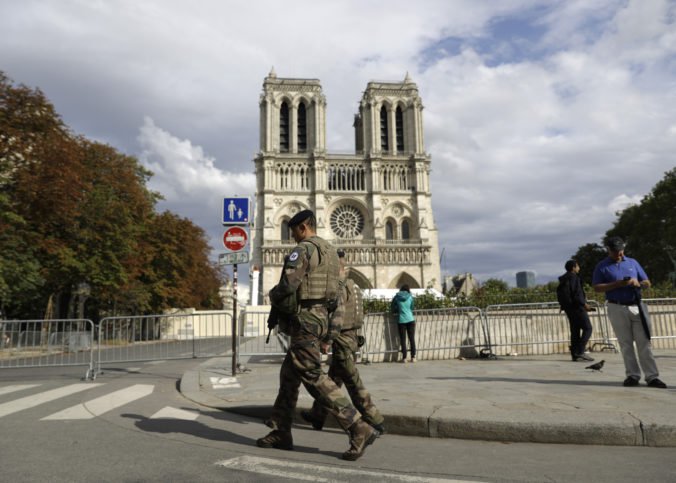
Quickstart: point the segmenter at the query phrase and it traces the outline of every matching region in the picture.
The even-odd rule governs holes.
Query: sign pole
[[[237,264],[233,264],[233,295],[234,299],[233,304],[232,332],[232,377],[236,376],[237,362],[237,340],[236,342],[237,334],[237,279]]]

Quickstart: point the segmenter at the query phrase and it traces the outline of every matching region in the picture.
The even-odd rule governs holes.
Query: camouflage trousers
[[[358,350],[357,335],[357,329],[345,330],[334,340],[332,348],[332,359],[328,375],[340,388],[344,383],[354,406],[362,414],[362,418],[371,425],[383,423],[384,419],[373,402],[370,394],[364,385],[355,362],[355,354]],[[327,416],[327,411],[315,401],[312,408],[312,418],[323,421]]]
[[[301,311],[299,324],[293,332],[288,350],[280,371],[280,386],[269,423],[275,430],[290,431],[298,398],[300,384],[302,383],[318,405],[335,417],[339,425],[346,430],[362,417],[341,390],[321,369],[321,355],[319,343],[326,331],[326,324],[322,323],[322,319],[308,311]]]

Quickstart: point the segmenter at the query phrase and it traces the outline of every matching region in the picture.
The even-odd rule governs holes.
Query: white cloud
[[[138,140],[142,150],[139,156],[140,162],[154,173],[149,184],[150,188],[161,193],[165,199],[159,206],[192,219],[208,233],[215,248],[221,251],[222,229],[220,225],[222,213],[222,202],[224,197],[239,196],[253,196],[255,189],[255,176],[251,173],[225,172],[214,165],[214,158],[206,155],[200,146],[195,146],[188,140],[182,140],[157,126],[151,118],[146,117],[139,131]]]
[[[608,210],[613,214],[618,213],[633,205],[639,205],[643,197],[644,196],[637,195],[629,196],[625,194],[622,194],[615,197],[609,202],[608,206]]]
[[[418,85],[424,102],[426,148],[432,155],[433,202],[441,247],[445,247],[444,272],[472,271],[478,278],[501,277],[513,284],[515,271],[535,269],[542,282],[561,273],[561,264],[582,244],[598,241],[615,219],[614,212],[643,197],[673,164],[676,150],[676,3],[665,0],[514,0],[503,2],[423,0],[414,5],[407,1],[261,1],[245,3],[117,0],[113,2],[27,0],[0,4],[1,56],[6,74],[18,81],[42,88],[75,131],[107,142],[141,159],[155,174],[150,185],[165,195],[164,205],[206,229],[220,249],[220,198],[231,194],[254,195],[253,157],[258,150],[258,100],[263,79],[273,65],[279,76],[320,78],[327,100],[328,152],[349,152],[354,148],[352,118],[369,79],[400,80],[407,71]]]

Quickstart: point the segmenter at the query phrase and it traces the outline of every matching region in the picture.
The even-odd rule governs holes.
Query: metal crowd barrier
[[[462,356],[469,358],[478,357],[481,350],[488,347],[489,339],[481,310],[475,307],[452,308],[420,310],[414,312],[416,324],[415,338],[417,351],[416,358],[421,360],[450,359]],[[367,341],[361,349],[361,357],[363,362],[386,362],[398,360],[400,348],[397,321],[388,313],[374,313],[366,316],[361,332]]]
[[[231,348],[232,314],[228,312],[207,312],[136,316],[110,317],[102,319],[98,328],[98,339],[95,375],[101,371],[101,365],[112,363],[172,359],[211,357],[225,354]]]
[[[672,298],[656,298],[654,299],[644,299],[643,302],[648,308],[648,312],[651,325],[651,343],[654,349],[676,349],[676,299]],[[612,340],[617,341],[613,334]]]
[[[266,341],[268,333],[267,321],[270,310],[270,306],[250,306],[241,314],[240,325],[241,329],[238,333],[238,356],[242,356],[262,358],[274,356],[284,356],[288,347],[288,336],[280,333],[277,328],[273,329],[267,344]]]
[[[538,355],[569,352],[570,336],[570,327],[565,312],[560,311],[560,305],[556,302],[541,303],[493,305],[486,307],[485,316],[490,336],[490,345],[494,355]],[[597,310],[588,313],[593,330],[589,345],[593,350],[602,349],[616,350],[611,341],[605,307],[591,300],[588,305]]]
[[[93,344],[94,325],[90,319],[55,319],[53,320],[18,320],[0,321],[0,369],[15,368],[66,366],[88,366],[84,378],[88,378],[92,375],[94,361],[93,354]]]
[[[85,378],[95,378],[105,364],[163,359],[196,358],[227,355],[232,346],[232,313],[214,311],[210,312],[180,312],[172,314],[104,318],[97,327],[89,319],[25,320],[0,321],[0,369],[57,366],[87,366]],[[543,303],[492,305],[484,311],[474,307],[415,310],[417,357],[421,360],[520,354],[537,355],[568,352],[570,331],[567,318],[556,302]],[[274,330],[266,345],[269,306],[249,307],[240,314],[237,332],[238,355],[263,358],[285,355],[288,345],[288,337]],[[366,340],[358,355],[362,362],[384,362],[398,360],[400,347],[397,324],[389,313],[366,314],[361,333]],[[651,318],[653,347],[660,349],[676,349],[676,298],[644,299]],[[615,350],[616,341],[607,317],[606,306],[592,301],[588,303],[597,310],[589,313],[593,331],[589,344],[592,350]]]

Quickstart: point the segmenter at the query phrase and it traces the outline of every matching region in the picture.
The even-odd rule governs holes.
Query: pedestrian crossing
[[[40,408],[47,414],[38,416],[39,421],[61,421],[90,420],[131,404],[151,395],[156,387],[152,384],[132,384],[126,387],[119,388],[102,383],[77,383],[55,388],[46,387],[41,391],[42,384],[20,384],[4,386],[0,386],[0,401],[13,398],[4,402],[0,402],[0,419],[34,408]],[[150,419],[165,419],[196,420],[199,416],[199,412],[165,406],[160,408],[154,408],[152,414],[146,417]],[[96,393],[90,398],[86,398],[84,402],[61,409],[66,405],[69,397],[80,394],[80,398],[88,392]],[[58,405],[59,410],[53,412]],[[25,395],[28,391],[33,394]]]
[[[286,459],[274,459],[249,455],[244,455],[226,460],[216,461],[215,465],[256,475],[300,481],[327,482],[347,482],[359,481],[364,483],[375,482],[430,483],[471,483],[467,480],[463,480],[431,477],[429,475],[419,476],[381,470],[375,471],[362,468],[353,468],[338,466],[330,466],[293,461]]]

